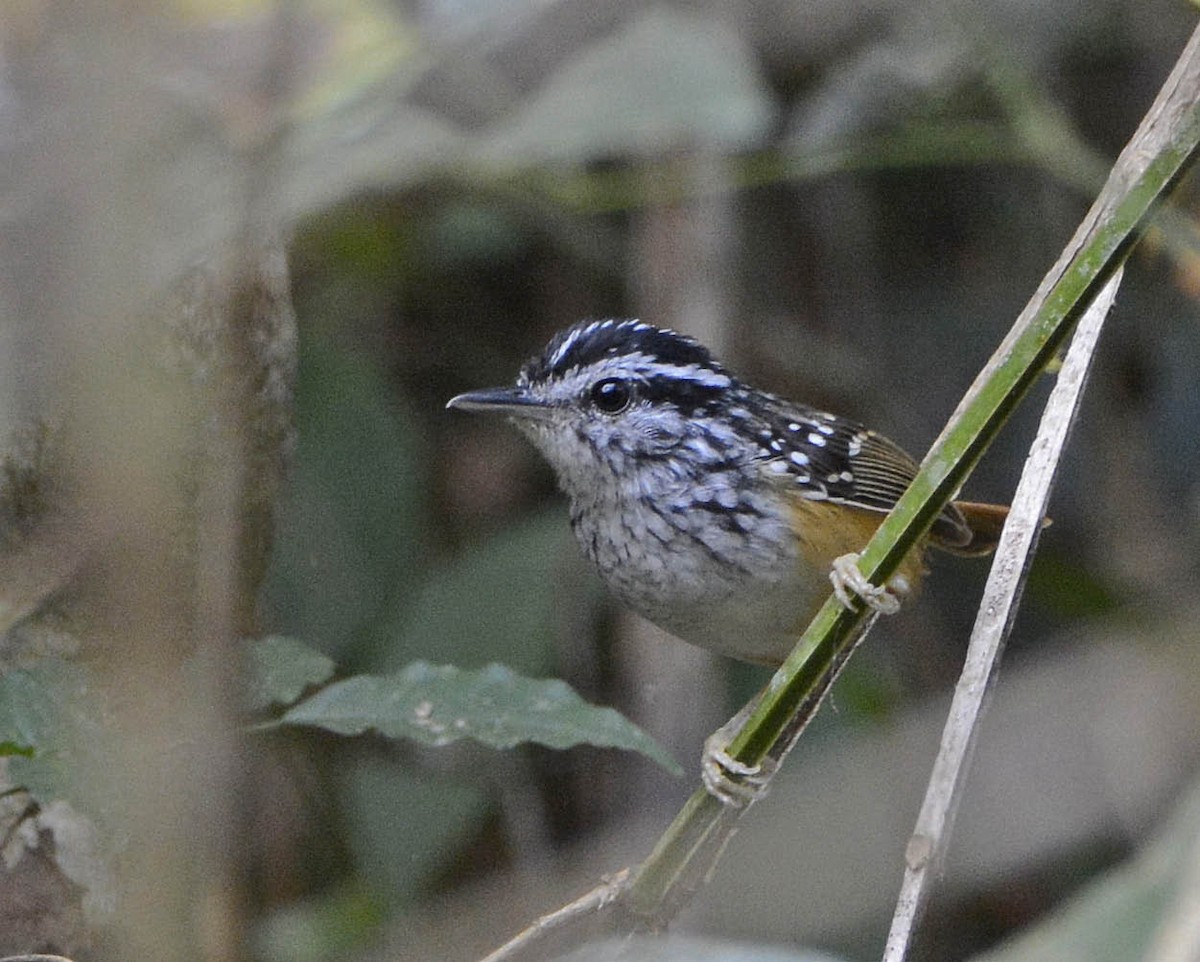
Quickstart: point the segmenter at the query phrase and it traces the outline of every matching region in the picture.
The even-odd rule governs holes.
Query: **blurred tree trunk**
[[[3,951],[75,951],[88,943],[78,906],[85,896],[109,904],[112,957],[230,960],[245,956],[242,908],[246,844],[245,750],[239,730],[239,643],[257,630],[255,601],[269,553],[275,504],[291,447],[296,334],[282,243],[274,231],[266,188],[286,85],[287,16],[266,13],[253,55],[229,71],[224,48],[205,64],[181,59],[182,35],[156,6],[98,4],[21,8],[0,78],[0,149],[4,155],[4,248],[0,263],[0,332],[7,369],[0,412],[4,462],[0,493],[0,599],[3,615],[0,671],[57,652],[80,652],[96,672],[91,698],[106,722],[80,745],[71,797],[118,847],[113,892],[85,892],[71,883],[44,888],[44,905],[0,897],[0,933],[17,933],[12,912],[43,921]],[[45,841],[42,858],[64,844],[29,811],[25,813]],[[4,872],[25,872],[29,851]]]

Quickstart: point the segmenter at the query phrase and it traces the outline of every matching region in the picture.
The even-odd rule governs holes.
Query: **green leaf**
[[[250,643],[247,656],[248,673],[246,699],[247,707],[253,711],[262,710],[274,704],[288,704],[296,700],[308,687],[321,684],[333,675],[335,664],[329,657],[297,640],[282,636],[270,636]]]
[[[391,676],[356,676],[331,685],[289,710],[280,721],[287,724],[317,726],[346,736],[373,730],[389,737],[404,737],[438,747],[467,737],[496,748],[510,748],[527,740],[559,749],[582,744],[630,749],[642,753],[674,773],[681,772],[676,761],[643,732],[612,709],[590,706],[562,681],[525,679],[502,665],[491,664],[478,672],[419,661]]]

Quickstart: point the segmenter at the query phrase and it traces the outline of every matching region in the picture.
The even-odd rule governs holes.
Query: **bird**
[[[924,574],[927,547],[965,556],[986,554],[995,547],[1008,508],[962,501],[949,502],[885,587],[867,584],[852,562],[917,473],[917,462],[893,441],[853,420],[759,390],[735,375],[694,338],[634,318],[583,321],[561,331],[521,367],[513,384],[459,394],[448,401],[448,408],[504,416],[533,444],[550,465],[569,504],[570,524],[577,541],[609,589],[629,608],[683,641],[742,660],[776,667],[782,663],[833,586],[848,606],[856,594],[881,611],[893,611],[899,597],[915,592]]]

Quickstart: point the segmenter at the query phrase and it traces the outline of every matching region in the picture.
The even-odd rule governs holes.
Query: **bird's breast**
[[[585,503],[572,505],[572,527],[586,555],[595,565],[606,584],[624,603],[663,629],[690,643],[747,660],[774,663],[786,656],[806,618],[828,592],[828,581],[808,571],[786,509],[774,496],[740,493],[736,500],[716,489],[685,498],[623,499],[615,503]]]

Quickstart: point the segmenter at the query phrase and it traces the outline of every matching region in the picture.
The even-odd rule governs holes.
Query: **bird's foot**
[[[701,771],[703,783],[707,791],[725,805],[740,809],[760,800],[767,794],[768,785],[778,766],[772,759],[764,759],[760,764],[750,765],[735,760],[727,751],[733,734],[740,728],[745,718],[740,714],[705,740]]]
[[[836,558],[833,562],[830,577],[836,597],[849,610],[855,610],[855,598],[860,599],[867,607],[880,614],[890,615],[900,611],[900,598],[911,590],[906,578],[899,575],[892,578],[887,585],[876,585],[869,582],[858,567],[859,554],[849,553]]]

